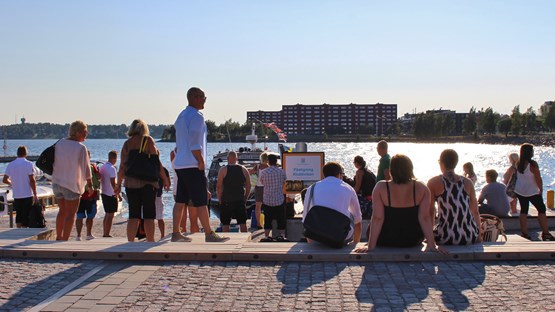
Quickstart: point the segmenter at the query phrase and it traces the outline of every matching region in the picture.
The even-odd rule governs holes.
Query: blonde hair
[[[510,153],[508,156],[508,158],[511,163],[511,165],[514,165],[518,163],[519,159],[519,154],[517,153]]]
[[[131,124],[127,133],[128,138],[136,135],[145,136],[149,135],[149,131],[148,126],[142,119],[135,119]]]
[[[87,127],[87,126],[83,121],[79,120],[72,122],[69,128],[68,134],[70,138],[75,138],[78,134],[80,132],[84,131]]]

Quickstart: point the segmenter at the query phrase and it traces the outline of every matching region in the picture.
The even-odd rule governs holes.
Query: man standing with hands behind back
[[[174,166],[178,177],[178,181],[176,197],[176,202],[173,213],[173,225],[172,242],[190,242],[191,238],[183,236],[180,232],[180,221],[184,210],[189,202],[192,202],[192,206],[197,210],[198,217],[204,230],[206,242],[221,242],[226,241],[230,238],[220,236],[211,229],[207,205],[210,194],[207,188],[207,179],[205,174],[205,170],[207,153],[207,129],[203,114],[199,111],[204,109],[206,98],[205,93],[199,88],[193,87],[188,90],[187,95],[188,105],[179,115],[174,125],[176,133],[176,144],[177,152],[174,161]]]

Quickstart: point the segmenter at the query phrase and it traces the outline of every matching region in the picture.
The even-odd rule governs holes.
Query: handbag
[[[131,177],[146,181],[158,181],[160,177],[160,160],[158,154],[149,154],[145,152],[148,141],[147,137],[143,137],[141,141],[141,145],[139,150],[132,150],[129,152],[126,164],[126,168],[125,175]]]
[[[40,169],[45,173],[49,175],[53,175],[53,167],[55,159],[55,146],[61,139],[57,141],[57,142],[50,146],[45,149],[40,155],[36,162],[36,166]]]
[[[514,192],[515,188],[517,179],[517,172],[515,171],[512,175],[510,179],[506,188],[506,195],[512,198],[516,198],[517,197],[515,191]]]
[[[340,248],[344,246],[351,227],[351,222],[350,218],[335,210],[324,206],[314,205],[309,210],[303,222],[305,237],[321,243],[330,247],[336,248]],[[309,207],[313,200],[314,189],[316,184],[314,184],[311,188]]]
[[[488,214],[480,214],[481,238],[482,242],[496,242],[501,234],[506,242],[507,240],[502,220],[496,216]]]

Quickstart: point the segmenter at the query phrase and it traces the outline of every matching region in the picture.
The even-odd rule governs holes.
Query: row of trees
[[[456,114],[448,114],[443,111],[430,111],[416,115],[410,128],[403,128],[403,124],[399,120],[387,130],[385,134],[395,135],[403,133],[422,138],[456,135],[476,135],[501,133],[507,136],[511,134],[516,136],[536,133],[540,131],[553,131],[555,127],[555,102],[550,105],[544,104],[538,111],[539,115],[531,106],[524,112],[520,112],[520,106],[515,106],[510,115],[502,115],[496,112],[490,107],[478,111],[473,106],[457,129]],[[59,138],[67,135],[69,124],[62,125],[47,123],[21,123],[7,126],[3,126],[3,135],[10,139],[32,139]],[[213,121],[207,119],[208,141],[244,141],[245,136],[251,133],[252,122],[248,121],[242,124],[230,119],[218,125]],[[126,138],[128,126],[122,123],[121,125],[89,125],[89,138],[95,139],[112,138]],[[168,141],[175,141],[175,127],[166,125],[149,125],[150,132],[153,137]],[[262,141],[266,137],[273,141],[277,139],[276,135],[262,124],[256,123],[256,133]],[[375,128],[371,125],[359,127],[358,132],[351,135],[375,135]],[[341,125],[324,129],[326,135],[345,134],[345,129]]]
[[[18,124],[3,126],[0,136],[2,139],[5,135],[9,139],[52,139],[61,138],[68,135],[69,124],[64,125],[48,123],[21,123],[23,124]],[[88,138],[93,139],[120,138],[127,138],[126,134],[128,130],[128,125],[122,124],[120,125],[88,125]],[[149,125],[149,130],[152,136],[157,138],[161,136],[164,131],[167,127],[167,125]]]
[[[507,136],[511,134],[516,136],[536,133],[540,131],[553,131],[555,128],[555,104],[543,105],[539,110],[539,116],[531,106],[525,112],[521,112],[520,106],[515,106],[510,115],[502,115],[496,112],[490,107],[477,111],[473,106],[462,123],[462,128],[457,132],[455,121],[452,114],[448,114],[431,111],[424,113],[418,114],[415,118],[411,129],[415,136],[420,138],[446,136],[457,134],[474,135],[484,134],[489,135],[501,133]],[[396,133],[395,129],[391,129],[390,133]]]

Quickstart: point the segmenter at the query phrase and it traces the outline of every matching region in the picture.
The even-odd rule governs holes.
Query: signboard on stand
[[[282,156],[282,165],[287,177],[286,186],[286,193],[300,193],[300,191],[323,178],[324,152],[304,152],[302,153],[284,153]]]

